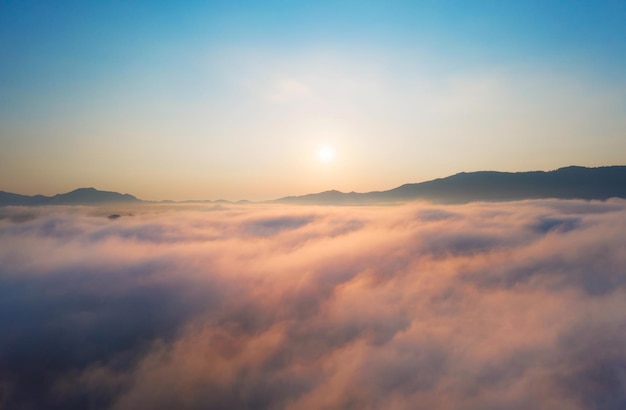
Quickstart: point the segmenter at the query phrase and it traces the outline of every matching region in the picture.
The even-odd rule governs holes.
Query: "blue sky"
[[[459,172],[486,169],[509,170],[550,169],[572,164],[594,166],[626,163],[626,2],[525,1],[339,2],[84,2],[4,1],[0,9],[0,190],[51,194],[85,186],[129,192],[148,199],[239,198],[262,199],[329,189],[366,191],[378,190]],[[315,153],[324,145],[336,151],[332,161],[320,163]]]

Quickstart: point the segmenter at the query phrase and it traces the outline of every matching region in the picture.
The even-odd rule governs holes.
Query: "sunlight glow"
[[[323,146],[321,147],[320,147],[317,154],[318,154],[318,159],[322,162],[330,162],[334,157],[334,151],[332,147],[328,146]]]

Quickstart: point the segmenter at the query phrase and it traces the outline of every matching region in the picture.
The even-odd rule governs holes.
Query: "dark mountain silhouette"
[[[50,198],[41,195],[29,196],[0,191],[0,205],[36,205],[44,203],[46,199]]]
[[[41,195],[29,196],[16,194],[0,191],[0,206],[5,205],[92,205],[116,203],[134,203],[142,201],[131,195],[107,191],[100,191],[94,188],[81,188],[64,194],[59,194],[50,197]]]
[[[137,198],[131,195],[108,191],[100,191],[93,188],[80,188],[73,191],[63,194],[56,195],[50,199],[52,204],[89,204],[112,203],[117,203],[140,202]]]
[[[475,201],[505,201],[546,198],[601,200],[613,197],[626,198],[626,166],[614,166],[591,168],[571,166],[552,171],[510,172],[483,171],[467,173],[463,172],[448,177],[420,183],[406,184],[390,190],[364,193],[329,191],[301,196],[293,196],[279,199],[273,202],[286,203],[327,204],[357,204],[407,201],[419,199],[443,203],[463,203]]]
[[[442,203],[463,203],[475,201],[506,201],[547,198],[601,200],[613,197],[626,198],[626,166],[612,166],[592,168],[572,166],[551,171],[509,172],[483,171],[457,174],[447,177],[420,183],[406,184],[390,190],[364,193],[349,192],[345,193],[334,190],[300,196],[291,196],[268,202],[277,203],[310,204],[361,204],[401,202],[415,200],[424,200]],[[29,196],[0,191],[0,206],[13,205],[93,205],[115,203],[145,203],[132,195],[98,190],[91,188],[81,188],[70,192],[49,197],[41,195]],[[211,201],[207,200],[184,201],[194,203],[233,203],[225,200]],[[176,201],[161,201],[161,203],[168,203]]]

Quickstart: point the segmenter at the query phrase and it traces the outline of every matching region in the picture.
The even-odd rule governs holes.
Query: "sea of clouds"
[[[442,206],[424,203],[374,207],[327,207],[264,205],[155,205],[126,209],[78,207],[0,207],[0,409],[453,409],[626,409],[626,200],[599,202],[541,200]]]

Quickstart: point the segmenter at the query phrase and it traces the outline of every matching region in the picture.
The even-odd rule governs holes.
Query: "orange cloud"
[[[589,202],[549,200],[443,206],[419,203],[388,207],[222,206],[144,206],[114,221],[105,217],[108,211],[89,208],[4,208],[0,210],[0,326],[6,336],[0,339],[0,380],[5,388],[1,404],[7,407],[63,408],[88,406],[114,409],[309,408],[409,409],[418,407],[450,409],[521,408],[622,408],[626,401],[625,369],[626,317],[626,201]]]

